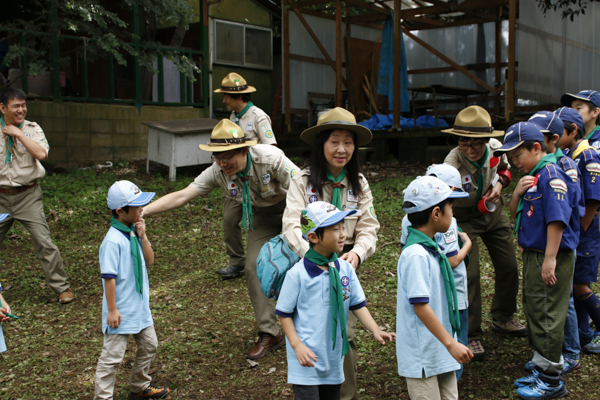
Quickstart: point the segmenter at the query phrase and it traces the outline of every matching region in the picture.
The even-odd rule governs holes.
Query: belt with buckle
[[[13,195],[17,194],[34,187],[36,186],[36,182],[32,184],[27,186],[16,187],[6,188],[0,188],[0,193],[5,194]]]

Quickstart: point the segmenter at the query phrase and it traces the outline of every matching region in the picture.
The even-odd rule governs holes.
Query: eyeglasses
[[[237,150],[236,150],[228,156],[220,156],[218,157],[213,154],[211,157],[211,160],[214,164],[214,162],[221,163],[227,163],[237,154]]]
[[[483,141],[471,141],[473,140],[465,141],[461,141],[459,140],[458,146],[460,150],[467,150],[470,146],[473,150],[477,151],[483,149],[487,142]]]

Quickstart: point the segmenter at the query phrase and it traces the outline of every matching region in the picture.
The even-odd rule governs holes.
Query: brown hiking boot
[[[515,319],[513,319],[505,323],[500,322],[493,319],[491,326],[492,330],[503,333],[508,334],[514,337],[520,337],[527,336],[527,328],[520,323]]]
[[[255,345],[247,354],[247,358],[253,360],[259,359],[265,356],[270,352],[279,348],[283,345],[285,341],[283,336],[281,333],[277,336],[273,336],[269,334],[265,333],[259,333],[259,338]]]
[[[60,294],[58,300],[58,302],[62,304],[66,304],[72,302],[75,298],[73,293],[71,289],[69,288],[68,288]]]

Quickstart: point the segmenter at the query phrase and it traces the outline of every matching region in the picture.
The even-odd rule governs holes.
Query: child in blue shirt
[[[131,399],[137,400],[162,398],[169,394],[169,388],[152,386],[149,371],[157,352],[158,342],[149,305],[150,290],[146,265],[151,265],[154,260],[154,254],[146,234],[145,221],[141,218],[142,208],[150,202],[156,193],[143,193],[134,183],[127,181],[118,181],[111,186],[108,193],[107,204],[113,215],[110,228],[99,250],[101,276],[103,280],[104,292],[102,308],[102,331],[104,335],[104,343],[95,376],[95,393],[94,400],[113,398],[116,371],[124,356],[129,335],[133,336],[137,345],[136,358],[130,375]]]
[[[452,202],[454,198],[468,197],[466,193],[452,191],[448,185],[432,175],[416,178],[405,190],[403,207],[412,225],[407,227],[408,233],[405,246],[398,261],[397,273],[398,279],[397,308],[397,339],[396,346],[399,375],[406,377],[410,399],[458,399],[457,381],[455,371],[459,370],[460,366],[473,358],[473,354],[468,347],[455,340],[455,335],[461,328],[455,283],[450,264],[446,256],[434,238],[436,233],[448,232],[453,219]]]
[[[588,141],[590,145],[600,152],[600,93],[593,90],[584,90],[574,95],[568,93],[561,96],[561,102],[564,106],[573,108],[580,114],[584,122],[585,134],[584,138]]]
[[[585,204],[581,196],[582,188],[582,182],[579,178],[577,163],[568,156],[563,154],[562,150],[557,145],[564,132],[564,123],[555,113],[547,111],[540,111],[532,116],[528,121],[536,124],[544,135],[544,142],[547,148],[547,154],[555,154],[557,160],[556,165],[564,171],[572,180],[575,185],[576,192],[575,196],[580,207],[580,215],[585,212]],[[577,369],[581,366],[579,359],[581,347],[580,349],[579,333],[577,323],[577,316],[574,305],[572,291],[571,289],[567,318],[564,330],[563,350],[564,364],[562,375]],[[531,370],[535,368],[535,364],[532,360],[525,364],[526,369]],[[579,228],[577,228],[577,234],[579,234]]]
[[[503,146],[494,152],[495,157],[507,153],[513,164],[527,175],[521,179],[515,188],[510,206],[511,216],[516,219],[515,232],[518,232],[518,242],[523,250],[523,307],[527,318],[529,342],[534,350],[533,362],[537,365],[531,375],[514,381],[518,396],[523,399],[543,399],[561,397],[567,392],[566,385],[559,379],[565,363],[562,354],[564,327],[567,316],[576,248],[578,243],[579,209],[576,194],[576,186],[568,175],[556,165],[556,157],[554,153],[547,154],[544,135],[535,123],[521,122],[510,127],[506,132]]]
[[[565,131],[558,144],[564,151],[568,150],[571,158],[577,163],[582,187],[582,197],[584,201],[584,210],[581,214],[580,229],[580,236],[573,280],[573,293],[580,337],[580,344],[585,352],[600,354],[600,332],[592,330],[589,321],[591,317],[596,328],[600,327],[600,301],[590,287],[591,282],[596,282],[598,275],[598,265],[600,258],[600,242],[599,219],[597,212],[600,201],[600,157],[595,150],[584,137],[584,123],[580,114],[572,108],[562,107],[554,112],[563,120]]]
[[[1,293],[0,294],[0,353],[4,352],[7,350],[3,334],[1,323],[8,320],[10,318],[6,315],[11,313],[10,307],[3,297]],[[10,214],[0,214],[0,222],[7,218]],[[0,283],[0,292],[2,291],[2,286]]]
[[[440,247],[444,248],[444,251],[452,269],[456,288],[459,313],[460,317],[461,328],[457,333],[457,340],[464,345],[468,345],[468,305],[467,272],[465,260],[471,247],[471,241],[468,235],[458,228],[456,220],[453,216],[452,222],[448,231],[441,233],[436,233],[434,237]],[[463,192],[460,172],[452,166],[447,164],[435,164],[427,168],[426,176],[430,176],[437,177],[445,183],[454,191]],[[408,233],[407,229],[411,224],[406,214],[402,221],[402,227],[401,246],[404,247],[406,243],[406,238]],[[461,369],[457,371],[457,381],[462,376],[463,369],[461,364]],[[462,246],[458,243],[462,240]]]
[[[367,309],[365,296],[353,267],[347,261],[337,258],[337,253],[343,250],[345,238],[344,217],[355,214],[356,210],[341,211],[327,202],[320,201],[309,204],[303,211],[301,217],[301,225],[303,237],[310,242],[310,248],[303,258],[287,272],[276,307],[286,339],[288,370],[288,383],[293,384],[295,399],[339,400],[341,385],[344,381],[343,364],[344,357],[349,348],[346,330],[347,315],[350,310],[382,345],[386,338],[391,341],[395,338],[395,334],[383,332],[378,326]]]

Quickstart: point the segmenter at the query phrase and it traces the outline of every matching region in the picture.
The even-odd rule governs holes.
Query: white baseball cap
[[[434,176],[438,178],[445,183],[450,187],[456,187],[455,191],[464,192],[462,188],[462,184],[460,172],[454,167],[450,165],[446,164],[433,164],[428,167],[426,172],[426,176]]]
[[[153,192],[142,192],[137,185],[127,180],[123,180],[114,183],[109,189],[107,199],[107,204],[110,209],[113,210],[127,206],[143,206],[148,204],[156,194]]]
[[[409,214],[424,211],[440,203],[448,198],[465,198],[470,197],[468,193],[456,191],[452,191],[448,185],[438,178],[431,176],[422,176],[417,178],[411,182],[404,192],[404,202],[409,202],[414,205],[411,207],[404,207],[405,214]]]
[[[4,220],[8,217],[9,217],[10,214],[0,214],[0,222]]]
[[[304,238],[308,239],[308,234],[315,231],[319,228],[331,226],[336,224],[348,216],[356,213],[356,210],[351,210],[341,211],[335,206],[329,203],[321,201],[316,201],[318,202],[311,203],[301,212],[301,228]]]

